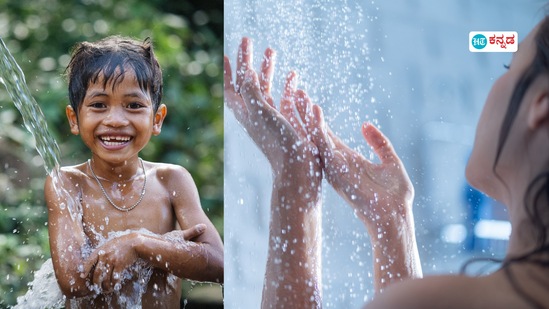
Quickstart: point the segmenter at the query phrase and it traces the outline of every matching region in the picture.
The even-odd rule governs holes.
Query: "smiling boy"
[[[45,185],[51,251],[56,277],[63,293],[67,298],[67,307],[74,306],[82,308],[113,308],[140,305],[144,308],[179,308],[181,293],[181,278],[223,283],[223,244],[213,225],[202,210],[196,186],[191,176],[184,168],[170,164],[147,162],[138,157],[139,152],[146,146],[152,135],[159,135],[167,110],[166,106],[160,103],[162,95],[162,74],[149,40],[141,42],[119,37],[110,37],[95,43],[82,42],[75,48],[68,70],[70,105],[66,110],[72,134],[79,134],[91,153],[91,159],[79,165],[61,168],[58,180],[48,178]],[[60,183],[70,197],[55,189]],[[71,211],[70,200],[75,197],[77,205]]]

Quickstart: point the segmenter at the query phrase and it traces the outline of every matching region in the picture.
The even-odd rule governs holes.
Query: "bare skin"
[[[94,295],[89,287],[94,285],[102,293],[94,299],[80,300],[80,308],[118,308],[117,292],[131,290],[133,277],[129,280],[122,280],[122,272],[141,258],[154,268],[142,301],[143,308],[179,308],[182,278],[223,283],[223,246],[218,233],[201,208],[197,189],[189,173],[182,167],[160,163],[144,162],[144,172],[137,154],[147,143],[152,134],[158,135],[167,109],[163,105],[154,114],[148,94],[141,91],[136,82],[132,72],[127,72],[123,81],[113,87],[109,83],[104,89],[101,81],[90,86],[77,115],[69,106],[67,112],[72,132],[80,135],[92,152],[91,166],[111,200],[119,207],[128,208],[138,202],[146,178],[146,190],[142,200],[135,208],[129,211],[119,211],[109,203],[93,175],[88,163],[61,169],[58,181],[81,208],[81,220],[69,213],[67,195],[56,192],[51,176],[46,181],[45,192],[49,215],[50,244],[56,277],[63,292],[67,297],[67,308],[73,302],[73,298]],[[109,237],[109,232],[129,231],[125,235],[111,239],[99,245],[100,241]],[[89,256],[81,255],[86,243],[94,249]],[[169,279],[174,274],[175,280]]]
[[[296,104],[302,126],[294,126],[307,131],[305,137],[315,145],[321,160],[321,166],[328,181],[350,205],[366,227],[373,244],[376,296],[365,308],[549,308],[549,271],[546,266],[533,263],[513,263],[485,277],[473,277],[451,275],[422,278],[415,240],[412,210],[413,188],[402,163],[387,138],[373,126],[366,124],[362,127],[362,134],[381,160],[381,164],[374,164],[347,146],[329,130],[324,121],[321,108],[312,104],[303,92]],[[478,189],[492,196],[507,206],[513,228],[506,259],[524,255],[537,246],[538,231],[528,218],[524,198],[527,187],[540,172],[549,170],[549,160],[549,75],[545,72],[536,77],[525,94],[495,170],[491,169],[495,160],[497,143],[504,115],[510,101],[511,93],[520,77],[532,62],[536,51],[534,36],[539,28],[539,24],[523,41],[514,56],[509,71],[496,81],[488,97],[478,125],[474,148],[466,172],[468,181]],[[252,101],[262,102],[254,74],[243,76],[243,86],[250,85],[256,96],[247,95],[246,89],[240,91],[246,106],[254,107]],[[294,169],[292,178],[274,179],[273,191],[282,183],[291,188],[306,185],[306,170]],[[549,214],[549,199],[542,194],[537,201],[542,212],[538,214],[546,224]],[[285,165],[279,161],[289,160],[293,157],[278,156],[268,148],[263,148],[271,164]],[[304,286],[294,284],[292,297],[306,299],[310,296]],[[267,126],[260,126],[252,131],[244,125],[253,140],[268,130],[281,132]],[[300,259],[286,254],[277,258],[294,265],[308,261],[310,256]],[[281,269],[268,264],[266,278],[274,278],[281,273]],[[258,104],[270,115],[265,121],[278,120],[267,104]],[[310,282],[320,283],[320,271],[306,274]],[[280,295],[263,293],[263,303],[272,303]],[[292,218],[290,224],[303,224],[302,217]],[[296,308],[309,308],[310,304],[303,302],[291,307]],[[315,234],[302,228],[298,237]],[[547,252],[536,257],[544,262],[549,258]],[[277,136],[281,140],[294,137],[293,132],[285,136]],[[228,100],[228,106],[237,111],[233,106],[237,100]],[[273,194],[272,205],[277,205],[277,195]],[[303,200],[292,206],[307,205]],[[309,186],[308,190],[321,190],[315,186]],[[269,256],[277,254],[270,248]],[[257,120],[256,112],[249,117]],[[284,218],[283,213],[271,213]],[[247,76],[251,77],[251,83],[246,83]],[[316,162],[313,155],[308,162]],[[226,59],[226,85],[228,71]],[[249,71],[249,65],[243,71]]]
[[[334,134],[326,125],[322,111],[318,105],[313,105],[314,119],[314,129],[310,132],[315,143],[319,148],[324,167],[326,178],[339,195],[344,198],[367,228],[373,248],[374,282],[376,293],[380,293],[388,286],[393,283],[412,278],[422,278],[422,272],[416,240],[412,208],[414,195],[414,189],[403,165],[393,148],[389,140],[375,127],[367,123],[362,126],[362,132],[365,139],[381,160],[381,164],[374,164],[359,153],[349,147]]]
[[[263,292],[262,308],[317,308],[321,306],[320,250],[321,246],[320,208],[321,192],[320,188],[322,176],[318,151],[307,134],[303,125],[311,124],[309,116],[299,115],[295,110],[297,104],[306,104],[309,100],[304,92],[295,88],[295,73],[289,73],[279,110],[275,107],[270,93],[272,76],[274,69],[274,52],[270,48],[266,50],[259,78],[252,68],[252,48],[251,41],[244,37],[240,46],[236,74],[236,85],[233,81],[229,60],[225,56],[225,102],[240,123],[269,160],[273,174],[273,187],[271,201],[271,214],[268,257]]]
[[[502,202],[508,208],[512,227],[506,259],[521,256],[536,247],[537,230],[527,218],[524,197],[527,186],[540,171],[547,171],[549,164],[547,156],[549,148],[549,77],[545,74],[539,75],[526,91],[509,136],[496,168],[497,176],[492,169],[496,152],[496,142],[512,92],[519,78],[533,61],[536,48],[533,39],[539,28],[539,24],[521,43],[518,52],[514,54],[509,70],[495,82],[486,101],[477,129],[473,152],[467,166],[466,177],[471,184]],[[549,307],[549,271],[546,266],[530,263],[514,263],[487,276],[482,277],[452,276],[438,276],[398,283],[391,286],[365,307],[369,308],[524,308]],[[546,196],[537,200],[543,210],[538,216],[547,219],[549,203]],[[543,261],[547,261],[548,253],[543,253],[535,257]]]

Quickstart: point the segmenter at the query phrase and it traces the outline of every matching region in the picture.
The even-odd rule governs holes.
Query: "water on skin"
[[[5,45],[4,41],[0,37],[0,81],[5,87],[10,97],[21,114],[26,128],[34,137],[37,151],[43,159],[46,172],[51,176],[53,186],[56,192],[65,199],[67,203],[61,203],[59,207],[68,209],[73,220],[82,220],[82,213],[79,203],[75,200],[76,194],[67,191],[59,174],[60,151],[57,143],[48,130],[45,118],[39,106],[31,94],[26,84],[24,74]],[[66,302],[57,284],[54,273],[52,262],[49,258],[35,274],[33,282],[29,283],[29,290],[27,294],[18,298],[18,304],[12,308],[23,309],[62,308]],[[142,261],[136,263],[122,274],[124,280],[139,274],[132,295],[119,295],[119,304],[129,308],[139,308],[141,304],[141,296],[145,291],[152,271],[148,263]],[[121,236],[130,231],[110,234],[108,239]],[[92,248],[82,248],[83,256],[91,254]],[[104,223],[109,224],[108,216]],[[66,249],[72,251],[74,247]],[[171,282],[175,282],[172,277]]]
[[[384,97],[373,98],[373,90],[381,87],[374,83],[370,58],[379,56],[379,50],[369,50],[368,29],[372,26],[378,27],[376,14],[370,15],[376,8],[374,1],[297,0],[289,6],[275,0],[258,1],[226,1],[225,9],[229,22],[225,31],[225,45],[232,61],[242,36],[249,36],[254,42],[254,68],[258,70],[264,48],[270,45],[277,53],[275,75],[273,81],[272,94],[277,105],[283,93],[286,74],[291,70],[296,70],[299,79],[297,87],[306,91],[312,102],[321,106],[330,128],[350,146],[372,160],[376,158],[365,142],[359,128],[365,120],[377,125],[376,107],[384,102]],[[324,261],[322,279],[324,294],[323,305],[328,308],[357,307],[365,301],[365,295],[372,295],[371,279],[366,275],[370,267],[369,244],[368,238],[355,220],[359,233],[349,235],[349,225],[340,223],[351,218],[339,214],[344,212],[333,191],[328,190],[325,199],[331,202],[323,205],[323,255]],[[261,295],[261,285],[245,282],[237,271],[230,270],[226,277],[231,284],[237,286],[235,294],[227,293],[226,304],[241,304],[240,291],[248,292],[240,286],[254,290],[254,294]],[[263,199],[265,189],[259,186],[251,190],[235,190],[234,204],[248,206],[252,210],[238,217],[243,219],[256,218],[259,211],[250,204],[258,203],[245,197],[257,194],[257,200]],[[253,252],[253,248],[247,248],[235,253],[244,261],[250,260],[259,264],[242,263],[241,269],[261,269],[261,260],[248,256],[242,252]],[[233,223],[248,224],[237,217],[237,221],[227,220],[229,233],[228,242],[239,233],[233,232],[240,230],[240,226]],[[240,156],[232,158],[230,145],[226,155],[226,165],[238,170]],[[251,307],[258,307],[261,296],[245,304]],[[252,224],[261,227],[268,218],[262,217]],[[247,161],[238,172],[245,174],[249,173]],[[349,172],[350,165],[343,165],[340,172]],[[226,174],[227,180],[238,175],[230,171]],[[274,249],[281,249],[283,244],[273,242]],[[291,152],[297,145],[293,145],[281,150]],[[346,253],[350,254],[353,263],[347,263]],[[341,273],[349,269],[349,280]],[[351,199],[356,200],[360,197],[355,193]],[[337,267],[335,263],[344,263],[343,267]],[[266,169],[258,164],[257,170]],[[243,212],[244,207],[234,211]],[[293,160],[301,160],[297,155]],[[288,204],[282,203],[281,208]]]

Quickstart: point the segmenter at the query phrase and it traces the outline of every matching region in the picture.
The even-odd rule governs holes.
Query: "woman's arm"
[[[390,142],[380,131],[370,124],[363,124],[362,129],[363,136],[381,160],[381,164],[374,164],[349,147],[328,129],[325,123],[321,108],[315,105],[313,109],[314,117],[314,129],[311,133],[321,155],[327,180],[339,194],[349,203],[366,227],[372,243],[376,293],[380,292],[391,283],[405,279],[422,277],[422,273],[416,241],[412,208],[414,193],[414,189],[402,163],[395,152]]]
[[[233,81],[229,60],[225,56],[225,102],[242,126],[268,159],[273,173],[273,187],[271,199],[271,215],[269,235],[269,247],[262,301],[262,308],[315,308],[321,306],[321,271],[320,267],[321,229],[321,185],[322,173],[317,149],[306,134],[305,126],[309,125],[310,116],[304,117],[296,112],[297,108],[309,101],[304,92],[295,89],[295,73],[289,73],[279,111],[275,107],[270,93],[274,64],[274,51],[267,49],[262,65],[260,77],[251,69],[252,57],[252,46],[248,39],[244,37],[239,49],[236,74],[236,85]]]

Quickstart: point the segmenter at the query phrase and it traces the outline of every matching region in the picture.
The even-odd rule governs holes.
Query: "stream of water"
[[[59,192],[63,192],[62,187],[59,183],[57,175],[60,158],[60,153],[58,144],[48,130],[46,121],[41,109],[31,94],[26,84],[25,77],[21,69],[7,48],[3,40],[0,37],[0,81],[5,87],[15,106],[21,113],[26,129],[31,133],[35,140],[35,146],[39,154],[43,158],[45,171],[54,178],[54,182],[59,189]],[[29,290],[27,294],[18,298],[18,304],[13,308],[59,308],[64,305],[64,300],[55,278],[51,259],[48,259],[39,270],[35,272],[35,278],[33,282],[29,283]]]
[[[21,114],[26,128],[33,136],[35,140],[37,150],[44,162],[44,167],[50,175],[59,164],[60,153],[58,144],[48,130],[45,118],[40,108],[27,87],[24,74],[7,48],[3,40],[0,37],[0,83],[4,84],[14,104]]]

